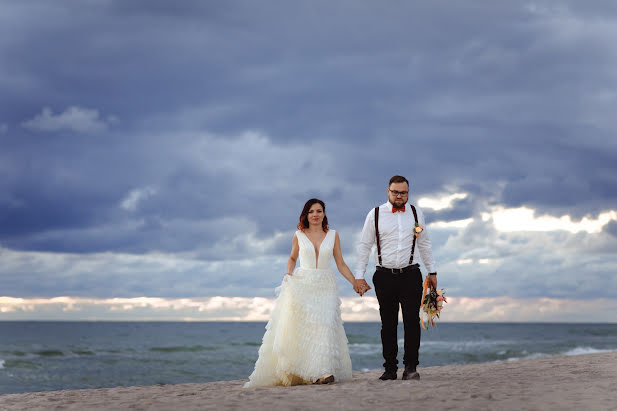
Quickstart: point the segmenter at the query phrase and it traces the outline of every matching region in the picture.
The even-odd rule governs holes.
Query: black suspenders
[[[409,264],[410,266],[413,262],[414,254],[416,241],[415,228],[415,226],[412,229],[413,240]],[[410,204],[410,206],[414,215],[415,225],[419,225],[418,224],[418,219],[416,210],[414,206]]]
[[[377,207],[373,210],[375,210],[375,219],[374,217],[375,223],[375,228],[376,240],[378,259],[379,264],[381,267],[382,263],[381,253],[380,240],[378,227],[379,211],[379,207]]]
[[[380,267],[382,264],[380,241],[378,225],[379,215],[379,207],[375,207],[375,230],[378,260]],[[412,229],[413,240],[409,264],[410,266],[413,262],[414,254],[416,241],[415,230],[415,225]],[[414,215],[415,224],[418,225],[418,220],[416,208],[410,204],[410,206]]]

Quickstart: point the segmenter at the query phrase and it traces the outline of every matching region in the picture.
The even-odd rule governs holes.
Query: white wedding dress
[[[348,342],[343,326],[340,310],[340,300],[334,271],[330,268],[335,240],[335,230],[329,230],[320,246],[318,256],[312,243],[302,231],[296,231],[299,247],[299,259],[300,265],[291,276],[285,276],[281,286],[276,289],[278,296],[263,338],[255,368],[244,387],[309,384],[324,376],[333,375],[336,381],[351,379],[351,361],[348,349]]]

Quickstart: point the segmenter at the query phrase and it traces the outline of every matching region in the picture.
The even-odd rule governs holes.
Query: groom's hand
[[[437,291],[437,275],[430,275],[429,273],[428,278],[428,287],[433,289],[433,290]]]
[[[361,296],[367,291],[371,289],[371,288],[368,284],[364,279],[356,279],[353,287],[356,292]]]

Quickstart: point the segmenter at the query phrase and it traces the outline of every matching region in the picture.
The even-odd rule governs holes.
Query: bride
[[[264,335],[255,368],[244,387],[330,383],[351,378],[351,365],[346,336],[341,319],[339,295],[334,273],[330,267],[332,256],[341,274],[353,285],[355,278],[343,259],[338,233],[329,229],[324,204],[320,199],[310,199],[305,204],[299,219],[298,230],[294,234],[291,253],[281,287],[276,289],[278,296]],[[292,274],[299,257],[301,265]],[[359,290],[361,294],[367,290]]]

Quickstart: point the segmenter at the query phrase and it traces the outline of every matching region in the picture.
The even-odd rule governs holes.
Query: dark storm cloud
[[[442,221],[453,221],[467,219],[473,217],[478,214],[479,208],[477,203],[470,195],[466,198],[453,201],[452,207],[446,209],[434,211],[430,209],[424,209],[423,212],[427,221],[431,222]]]
[[[617,223],[616,221],[612,221],[605,226],[604,227],[603,231],[615,237],[617,237]]]
[[[487,5],[462,7],[451,4],[440,10],[404,4],[389,8],[351,2],[336,4],[295,5],[274,1],[257,6],[250,2],[215,7],[184,1],[180,6],[161,3],[120,2],[72,3],[57,7],[42,3],[19,15],[27,24],[10,24],[13,41],[3,51],[13,68],[45,86],[38,98],[60,108],[77,102],[124,113],[129,124],[145,117],[169,116],[186,108],[200,107],[193,125],[228,134],[248,128],[262,129],[275,139],[336,137],[364,141],[385,135],[403,139],[422,127],[438,125],[496,127],[577,112],[577,90],[563,90],[560,81],[579,83],[587,78],[589,64],[579,62],[575,46],[543,44],[541,38],[552,30],[539,17],[520,6]],[[611,63],[604,55],[606,43],[584,48],[592,61],[601,63],[598,72]],[[25,101],[31,110],[40,110],[39,102]],[[20,120],[28,113],[23,111],[18,109]],[[568,72],[562,67],[567,58]],[[542,106],[541,117],[535,108]]]

